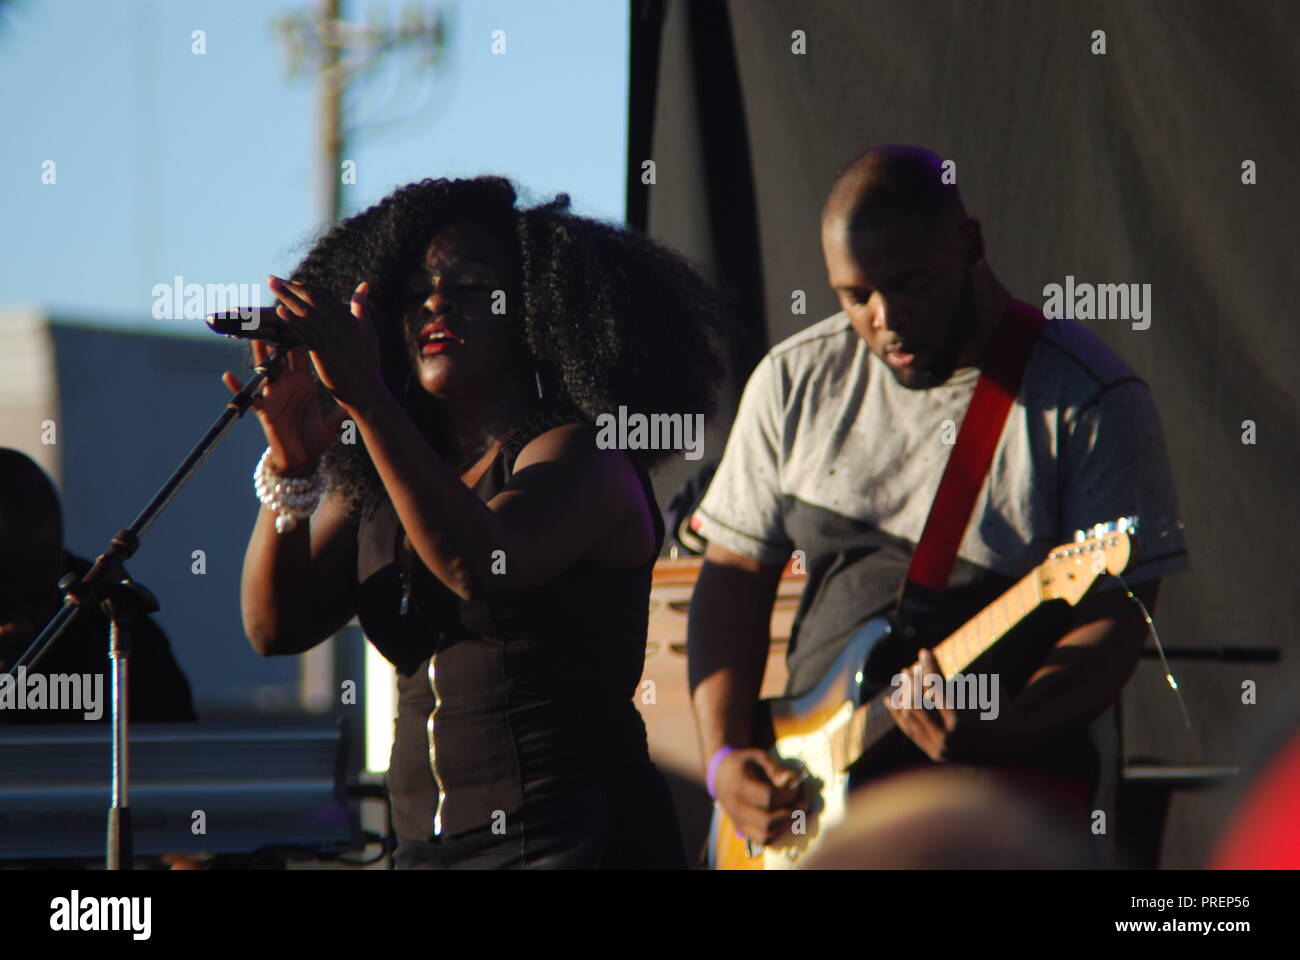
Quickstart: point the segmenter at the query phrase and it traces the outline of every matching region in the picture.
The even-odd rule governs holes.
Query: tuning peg
[[[1074,542],[1081,542],[1086,540],[1100,538],[1111,532],[1123,532],[1127,534],[1136,534],[1139,523],[1138,515],[1132,516],[1122,516],[1113,521],[1102,523],[1098,523],[1089,528],[1076,530],[1074,534]]]

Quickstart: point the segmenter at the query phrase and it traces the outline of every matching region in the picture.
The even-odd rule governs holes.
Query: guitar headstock
[[[1098,577],[1104,574],[1116,575],[1128,568],[1136,552],[1134,538],[1138,524],[1137,517],[1121,517],[1114,521],[1095,525],[1087,530],[1076,531],[1075,541],[1055,547],[1037,569],[1038,584],[1043,600],[1063,599],[1073,606],[1085,595]]]

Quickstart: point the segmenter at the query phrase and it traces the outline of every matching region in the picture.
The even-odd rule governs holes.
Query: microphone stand
[[[106,858],[106,870],[130,869],[132,863],[133,837],[128,796],[128,782],[127,693],[131,630],[135,617],[159,610],[158,601],[149,590],[137,582],[124,578],[116,584],[110,584],[100,606],[110,621],[111,707],[112,742],[111,757],[112,801],[109,812]]]
[[[126,575],[121,564],[136,552],[143,535],[238,418],[252,405],[264,382],[273,382],[281,374],[288,351],[277,344],[263,364],[254,368],[254,376],[227,402],[226,408],[127,529],[119,530],[82,579],[70,573],[58,581],[64,598],[62,607],[8,671],[13,676],[21,666],[34,667],[86,606],[100,603],[110,620],[109,653],[112,683],[112,716],[111,793],[106,844],[106,870],[131,869],[133,850],[128,789],[127,688],[130,622],[137,615],[160,609],[151,593]]]

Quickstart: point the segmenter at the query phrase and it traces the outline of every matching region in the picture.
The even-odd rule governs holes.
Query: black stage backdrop
[[[1195,727],[1189,731],[1155,660],[1144,660],[1124,695],[1127,758],[1247,766],[1300,692],[1296,561],[1300,330],[1289,293],[1296,287],[1300,160],[1300,3],[1151,0],[952,2],[880,0],[633,0],[628,221],[696,259],[734,294],[740,325],[731,350],[736,373],[724,412],[708,436],[707,457],[720,456],[739,384],[768,346],[839,309],[825,281],[818,239],[820,205],[837,169],[865,148],[882,143],[919,143],[954,161],[968,211],[982,221],[992,268],[1018,298],[1042,304],[1048,283],[1150,283],[1150,328],[1136,331],[1129,320],[1085,320],[1149,382],[1158,401],[1178,487],[1193,570],[1166,581],[1155,618],[1166,646],[1263,645],[1280,649],[1280,663],[1174,661]],[[1233,795],[1212,790],[1176,793],[1168,818],[1163,866],[1202,865]],[[681,482],[690,465],[677,464],[656,477],[662,498]],[[806,292],[807,314],[792,313],[794,291]],[[1256,685],[1258,704],[1242,703],[1247,681]],[[645,160],[654,160],[654,184],[641,182]],[[1244,421],[1253,421],[1256,443],[1243,443]],[[1257,183],[1242,183],[1246,161],[1253,162]],[[799,30],[807,52],[794,53]]]

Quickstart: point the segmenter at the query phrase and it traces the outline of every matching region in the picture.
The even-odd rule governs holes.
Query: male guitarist
[[[815,687],[856,625],[891,608],[921,534],[965,412],[1012,299],[987,264],[979,220],[967,217],[956,184],[945,183],[941,158],[915,147],[879,147],[860,156],[838,176],[824,208],[821,237],[829,281],[844,309],[775,346],[751,373],[720,467],[695,517],[708,546],[690,610],[689,657],[695,713],[713,792],[741,832],[767,845],[789,833],[799,798],[791,770],[754,745],[751,729],[768,646],[771,609],[782,568],[800,550],[808,576],[788,652],[789,694]],[[959,548],[928,643],[932,645],[994,599],[1079,529],[1123,516],[1139,516],[1141,553],[1124,579],[1153,611],[1160,578],[1188,567],[1176,499],[1157,411],[1147,385],[1102,341],[1074,321],[1047,318],[1032,347]],[[1015,776],[1020,784],[1038,788],[1081,822],[1103,777],[1093,734],[1105,726],[1117,737],[1116,699],[1135,667],[1147,630],[1138,607],[1106,576],[1080,604],[1035,620],[1040,646],[999,647],[981,667],[1001,680],[997,717],[914,700],[891,711],[913,761],[968,764]],[[897,669],[914,661],[925,642],[908,643],[895,631]],[[941,672],[928,650],[920,651],[926,674]]]

